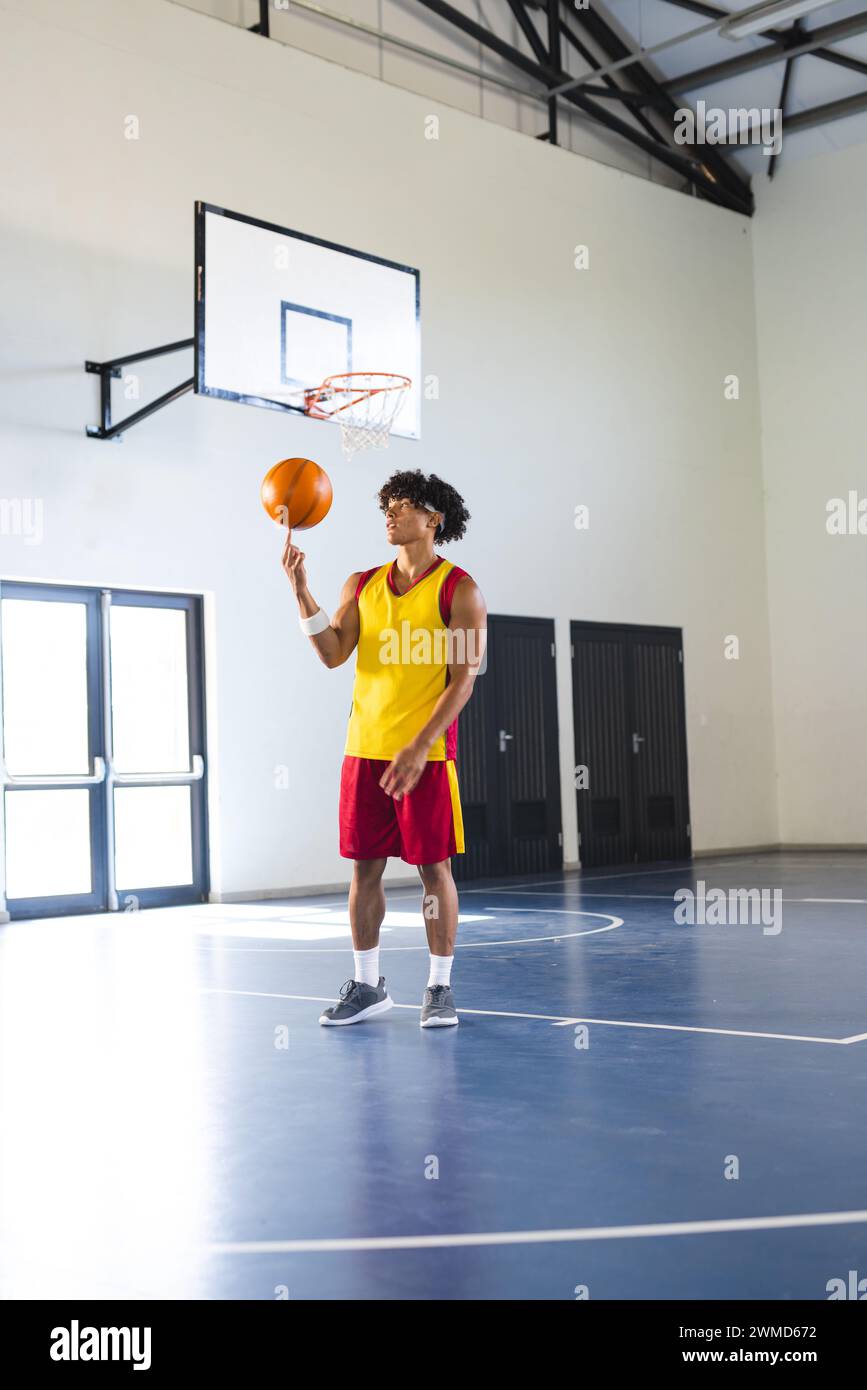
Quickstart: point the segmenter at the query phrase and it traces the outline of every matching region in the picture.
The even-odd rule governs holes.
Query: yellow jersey
[[[345,751],[346,756],[390,760],[423,729],[449,680],[449,623],[454,589],[467,572],[439,557],[402,595],[396,591],[393,576],[396,561],[363,573],[355,592],[360,616],[354,688]],[[427,755],[429,761],[450,761],[456,757],[457,719],[435,741]]]

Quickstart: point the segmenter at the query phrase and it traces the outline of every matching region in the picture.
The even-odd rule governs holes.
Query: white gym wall
[[[306,0],[270,0],[269,29],[273,39],[455,108],[534,137],[547,128],[547,104],[526,95],[541,90],[536,79],[518,72],[496,54],[414,0],[329,0],[319,8],[386,34],[408,46],[390,42],[316,12],[317,0],[305,9]],[[558,109],[558,143],[566,149],[666,186],[681,187],[680,175],[612,132],[589,121],[566,101]],[[450,0],[454,8],[512,46],[530,53],[519,25],[504,0]],[[258,0],[172,0],[244,29],[258,21]],[[586,70],[580,58],[564,38],[560,49],[563,71],[576,76]],[[645,44],[668,35],[667,22],[651,15],[643,17]],[[609,20],[628,22],[637,0],[619,0]],[[540,14],[541,34],[546,38],[546,22]],[[617,114],[629,124],[629,115],[620,109]],[[448,64],[459,64],[470,71],[459,70]]]
[[[781,168],[778,180],[758,183],[758,210],[754,220],[755,274],[765,472],[770,611],[781,841],[787,844],[867,844],[867,515],[860,516],[861,533],[828,534],[828,502],[854,494],[867,514],[867,354],[864,329],[867,300],[867,150],[863,145]]]
[[[373,493],[395,467],[438,471],[462,491],[474,516],[466,541],[443,551],[479,579],[492,612],[556,617],[565,860],[577,860],[568,630],[569,618],[684,626],[692,834],[697,851],[778,842],[752,254],[755,226],[727,212],[163,0],[8,0],[2,14],[4,303],[1,496],[44,498],[44,542],[0,536],[4,577],[203,592],[208,596],[211,829],[215,891],[232,895],[346,881],[348,865],[337,856],[336,794],[353,670],[325,671],[299,633],[294,602],[278,561],[283,539],[258,502],[260,477],[281,456],[312,455],[331,473],[336,497],[327,524],[305,536],[312,593],[331,611],[346,574],[389,558]],[[388,453],[344,462],[333,427],[226,402],[187,397],[131,431],[121,444],[87,440],[83,428],[96,420],[98,382],[82,365],[192,334],[193,202],[199,198],[421,268],[423,372],[439,377],[439,399],[424,402],[421,442],[395,439]],[[782,785],[798,776],[797,728],[785,684],[777,682]],[[193,373],[190,353],[141,370],[143,400]],[[590,531],[574,529],[577,505],[590,506]],[[574,269],[575,246],[589,247],[590,270]],[[740,400],[725,400],[724,379],[739,376]],[[724,659],[727,636],[739,636],[740,660]],[[439,116],[439,140],[424,138],[429,115]],[[138,140],[125,139],[126,117],[139,119]]]

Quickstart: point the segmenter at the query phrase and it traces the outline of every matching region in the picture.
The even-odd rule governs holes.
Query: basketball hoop
[[[335,419],[340,426],[342,448],[347,458],[360,451],[388,447],[390,430],[411,384],[411,378],[391,373],[349,372],[328,376],[320,386],[305,391],[305,410],[314,419]]]

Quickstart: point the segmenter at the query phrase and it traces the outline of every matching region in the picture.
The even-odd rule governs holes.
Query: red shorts
[[[411,792],[396,800],[380,787],[379,782],[390,761],[344,756],[341,777],[339,819],[341,857],[362,860],[393,856],[413,865],[439,863],[464,850],[462,817],[455,763],[451,761],[429,761],[419,781]]]

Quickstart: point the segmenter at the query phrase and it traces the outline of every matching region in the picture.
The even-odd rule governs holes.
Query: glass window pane
[[[0,607],[2,631],[4,747],[8,771],[14,775],[88,773],[86,638],[86,607],[81,603],[4,598]]]
[[[158,772],[186,770],[190,768],[185,610],[117,605],[110,608],[111,675],[114,767],[120,772]]]
[[[6,791],[5,798],[6,842],[6,894],[9,899],[91,893],[90,796],[86,789],[67,789]]]
[[[191,816],[191,795],[189,786],[116,788],[114,795],[116,851],[116,882],[118,891],[188,884],[193,882]]]

